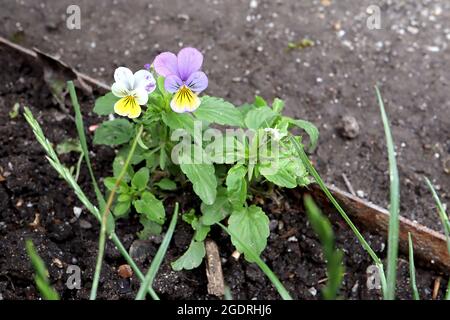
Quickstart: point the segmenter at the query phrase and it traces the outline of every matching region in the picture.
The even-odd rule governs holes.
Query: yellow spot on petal
[[[130,118],[137,118],[141,113],[141,108],[139,104],[137,102],[135,97],[130,95],[129,95],[122,98],[115,103],[114,107],[114,111],[118,114],[122,116],[126,116]]]
[[[180,113],[183,112],[193,112],[199,107],[201,102],[197,95],[189,88],[183,85],[174,95],[170,104],[173,111]]]

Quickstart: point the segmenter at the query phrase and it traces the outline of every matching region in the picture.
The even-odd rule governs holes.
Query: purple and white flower
[[[117,114],[131,118],[137,118],[141,113],[141,109],[140,105],[145,105],[148,100],[148,95],[156,89],[156,82],[152,74],[147,70],[140,70],[133,74],[130,69],[124,67],[120,67],[115,70],[114,76],[115,82],[112,86],[111,90],[114,95],[120,98],[114,105],[114,110]]]
[[[197,95],[207,88],[208,84],[208,79],[205,73],[200,71],[203,61],[203,55],[196,48],[184,48],[176,55],[170,52],[164,52],[158,55],[155,59],[153,65],[157,73],[165,78],[164,86],[167,91],[174,94],[170,104],[172,110],[178,113],[189,112],[193,112],[199,107],[201,102]]]

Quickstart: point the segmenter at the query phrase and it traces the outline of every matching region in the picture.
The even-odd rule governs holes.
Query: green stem
[[[119,175],[107,200],[105,208],[102,213],[101,228],[100,232],[98,253],[96,265],[92,287],[90,297],[91,300],[95,300],[97,292],[100,276],[103,259],[106,240],[106,234],[108,214],[110,211],[115,194],[125,174],[136,148],[138,140],[143,131],[143,126],[141,125],[135,138],[132,144],[131,148],[124,165]]]
[[[354,233],[361,244],[371,257],[376,265],[379,269],[381,271],[383,267],[382,262],[370,246],[345,212],[339,204],[326,186],[324,182],[314,167],[311,163],[303,147],[295,138],[291,136],[290,139],[294,146],[302,161],[307,168],[309,172],[314,178],[320,187],[328,198],[332,203]],[[382,283],[385,281],[383,272],[380,272]]]
[[[174,231],[177,221],[179,206],[178,201],[175,205],[174,212],[167,232],[156,254],[144,279],[141,283],[141,286],[136,296],[136,300],[144,300],[146,295],[147,289],[151,287],[154,279],[159,268],[166,253]]]

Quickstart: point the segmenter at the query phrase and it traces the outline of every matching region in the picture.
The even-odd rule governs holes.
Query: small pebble
[[[92,224],[88,221],[84,219],[80,219],[79,222],[80,227],[83,229],[88,229],[92,228]]]
[[[308,289],[309,293],[313,296],[316,296],[317,292],[316,288],[312,287]]]
[[[353,139],[357,137],[358,136],[360,131],[360,127],[355,117],[347,115],[343,117],[341,122],[340,129],[341,136],[349,139]]]
[[[74,206],[73,208],[73,212],[77,219],[78,218],[79,218],[82,212],[82,208]]]
[[[132,277],[133,273],[132,269],[128,264],[124,264],[120,266],[119,265],[118,272],[119,276],[125,279],[130,278]]]
[[[363,198],[365,197],[365,194],[363,190],[357,190],[356,193],[358,197]]]

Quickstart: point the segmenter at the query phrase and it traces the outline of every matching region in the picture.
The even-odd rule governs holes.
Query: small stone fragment
[[[131,267],[127,264],[126,264],[119,266],[118,271],[119,276],[125,279],[130,278],[133,276],[133,272]]]
[[[347,115],[342,118],[340,129],[341,136],[342,136],[349,139],[353,139],[357,137],[359,135],[360,129],[359,125],[355,117]]]

